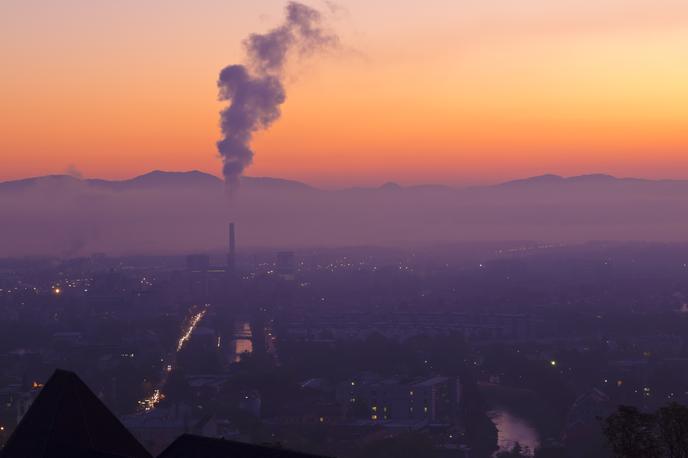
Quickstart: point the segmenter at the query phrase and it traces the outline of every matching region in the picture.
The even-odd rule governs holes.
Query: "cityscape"
[[[396,2],[389,0],[121,0],[117,2],[2,0],[0,4],[0,297],[0,458],[688,458],[688,3],[684,0],[435,0]]]
[[[67,259],[5,259],[0,272],[2,327],[2,440],[7,441],[56,367],[75,372],[151,454],[157,455],[184,433],[283,447],[323,456],[429,456],[480,456],[513,449],[516,443],[528,453],[566,453],[570,456],[602,456],[606,449],[602,420],[622,404],[655,410],[670,402],[688,403],[685,339],[688,245],[640,243],[597,243],[548,245],[516,243],[405,248],[332,249],[272,252],[242,249],[239,225],[228,223],[227,253],[196,253],[183,256],[127,257],[92,256]]]

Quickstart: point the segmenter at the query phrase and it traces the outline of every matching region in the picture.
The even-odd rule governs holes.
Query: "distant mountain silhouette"
[[[78,185],[81,181],[80,179],[67,175],[46,175],[48,176],[31,177],[23,179],[1,182],[0,183],[0,191],[16,191],[25,189],[34,186],[44,184],[44,185],[61,186],[73,186]]]
[[[21,190],[31,186],[41,185],[50,186],[75,186],[82,184],[116,190],[148,189],[173,187],[180,188],[216,188],[224,186],[222,178],[195,170],[191,171],[173,172],[156,170],[145,174],[124,180],[110,180],[94,178],[82,179],[68,175],[50,175],[0,182],[0,191]],[[520,188],[588,186],[606,185],[611,186],[635,184],[640,185],[666,187],[677,187],[688,186],[688,180],[653,180],[638,178],[619,178],[606,174],[591,174],[568,177],[551,174],[537,176],[513,180],[493,185],[474,186],[467,188],[459,188],[438,184],[403,186],[395,182],[387,182],[377,187],[354,187],[337,190],[337,192],[353,191],[357,192],[368,191],[439,191],[486,190],[504,188]],[[300,181],[268,177],[242,177],[240,186],[256,190],[282,190],[323,191]]]
[[[198,171],[172,172],[156,170],[130,179],[118,180],[94,179],[82,179],[67,175],[52,175],[33,177],[24,179],[0,182],[0,191],[15,190],[21,190],[31,186],[41,185],[52,186],[75,186],[81,184],[116,190],[148,189],[173,187],[182,188],[215,188],[224,187],[223,180],[213,175]],[[301,182],[277,178],[263,177],[242,177],[240,186],[245,187],[277,190],[281,189],[302,190],[315,190],[315,188]]]
[[[318,189],[304,183],[297,181],[278,178],[264,177],[241,177],[241,187],[261,188],[264,189],[283,190],[287,189],[291,190],[306,191],[316,191]]]
[[[538,176],[521,179],[514,180],[503,183],[497,186],[507,187],[511,187],[530,186],[558,184],[562,183],[566,179],[564,177],[552,174],[547,174]]]
[[[169,172],[157,170],[140,176],[135,177],[131,179],[118,181],[111,180],[93,179],[83,180],[89,184],[99,186],[106,186],[116,188],[149,188],[173,186],[188,187],[196,187],[219,186],[223,183],[218,177],[198,171],[178,172]]]
[[[243,245],[292,247],[297,246],[396,244],[419,242],[502,240],[535,240],[561,242],[596,240],[636,240],[679,241],[688,240],[688,180],[650,180],[597,174],[568,177],[544,175],[493,185],[460,188],[438,185],[405,186],[390,182],[379,186],[324,190],[296,181],[264,177],[244,177],[237,192],[230,197],[221,178],[198,171],[182,172],[155,171],[127,180],[81,179],[65,175],[37,177],[0,183],[0,213],[4,216],[0,229],[0,252],[6,255],[51,254],[65,256],[96,252],[127,253],[189,252],[224,248],[227,222],[231,218],[239,223],[239,239]]]
[[[589,185],[610,185],[608,186],[635,184],[650,185],[659,185],[663,186],[670,185],[688,185],[688,180],[653,180],[638,178],[619,178],[606,174],[590,174],[568,177],[550,174],[538,176],[514,180],[503,183],[497,186],[511,188],[517,187],[556,186]]]

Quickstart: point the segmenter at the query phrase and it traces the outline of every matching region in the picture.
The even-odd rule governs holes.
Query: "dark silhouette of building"
[[[153,458],[150,454],[95,395],[75,373],[58,369],[47,382],[9,439],[6,445],[0,452],[0,458]],[[184,434],[178,438],[159,456],[166,458],[310,458],[317,458],[317,456],[277,448]]]
[[[182,435],[177,439],[165,450],[159,456],[159,458],[318,458],[318,456],[291,451],[279,448],[269,447],[224,440],[191,435]]]
[[[17,427],[0,453],[0,458],[62,458],[113,457],[150,458],[151,456],[145,449],[108,409],[73,372],[57,370],[47,382]]]

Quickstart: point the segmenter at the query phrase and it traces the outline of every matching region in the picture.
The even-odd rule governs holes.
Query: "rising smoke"
[[[337,45],[338,37],[323,27],[322,13],[310,7],[296,2],[290,2],[286,8],[286,16],[283,24],[265,34],[252,34],[244,42],[246,53],[246,65],[229,65],[221,71],[218,82],[219,99],[229,101],[230,105],[221,112],[221,128],[223,137],[217,144],[218,150],[223,160],[223,173],[229,189],[235,188],[244,169],[252,163],[253,153],[251,143],[253,135],[256,131],[267,128],[281,116],[280,106],[286,99],[283,81],[287,60],[294,54],[305,57]]]

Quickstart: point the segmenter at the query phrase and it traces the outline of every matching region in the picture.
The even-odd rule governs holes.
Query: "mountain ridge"
[[[186,171],[170,171],[154,170],[144,174],[121,180],[112,180],[97,178],[81,178],[66,174],[56,174],[30,177],[14,180],[0,181],[0,190],[15,190],[24,189],[30,186],[42,184],[57,184],[61,183],[75,186],[81,184],[95,187],[111,189],[137,189],[161,187],[173,185],[179,187],[190,187],[194,186],[209,187],[213,186],[218,187],[224,186],[224,181],[214,175],[196,170]],[[294,189],[317,189],[299,181],[268,177],[242,177],[242,184],[249,186],[259,185],[263,187],[288,187]]]
[[[66,174],[54,174],[0,181],[0,190],[16,190],[39,184],[66,184],[75,186],[79,184],[112,189],[143,188],[150,188],[170,186],[185,187],[198,187],[223,186],[223,180],[217,176],[197,170],[181,171],[172,171],[154,170],[144,174],[124,179],[81,178]],[[410,190],[422,190],[431,191],[492,189],[499,188],[529,188],[537,186],[606,185],[630,183],[641,184],[688,184],[688,180],[674,179],[650,179],[631,177],[617,177],[602,173],[593,173],[566,177],[554,174],[546,174],[511,180],[494,184],[459,187],[436,183],[413,185],[403,185],[389,181],[377,186],[356,186],[330,190],[331,191],[372,191],[395,192]],[[269,188],[274,189],[285,188],[307,191],[325,191],[324,189],[296,180],[273,177],[261,177],[246,176],[242,179],[242,186]]]
[[[223,247],[226,241],[227,220],[237,221],[241,229],[241,244],[245,246],[314,246],[471,241],[534,240],[561,243],[595,240],[637,240],[688,241],[688,180],[645,180],[597,174],[568,177],[548,175],[479,187],[453,188],[439,185],[403,186],[391,182],[380,186],[324,190],[300,182],[267,177],[245,177],[236,197],[227,193],[224,182],[218,177],[198,171],[180,172],[153,171],[127,180],[82,179],[67,175],[54,175],[0,183],[0,253],[7,255],[48,254],[67,256],[90,252],[127,253],[194,252]]]

